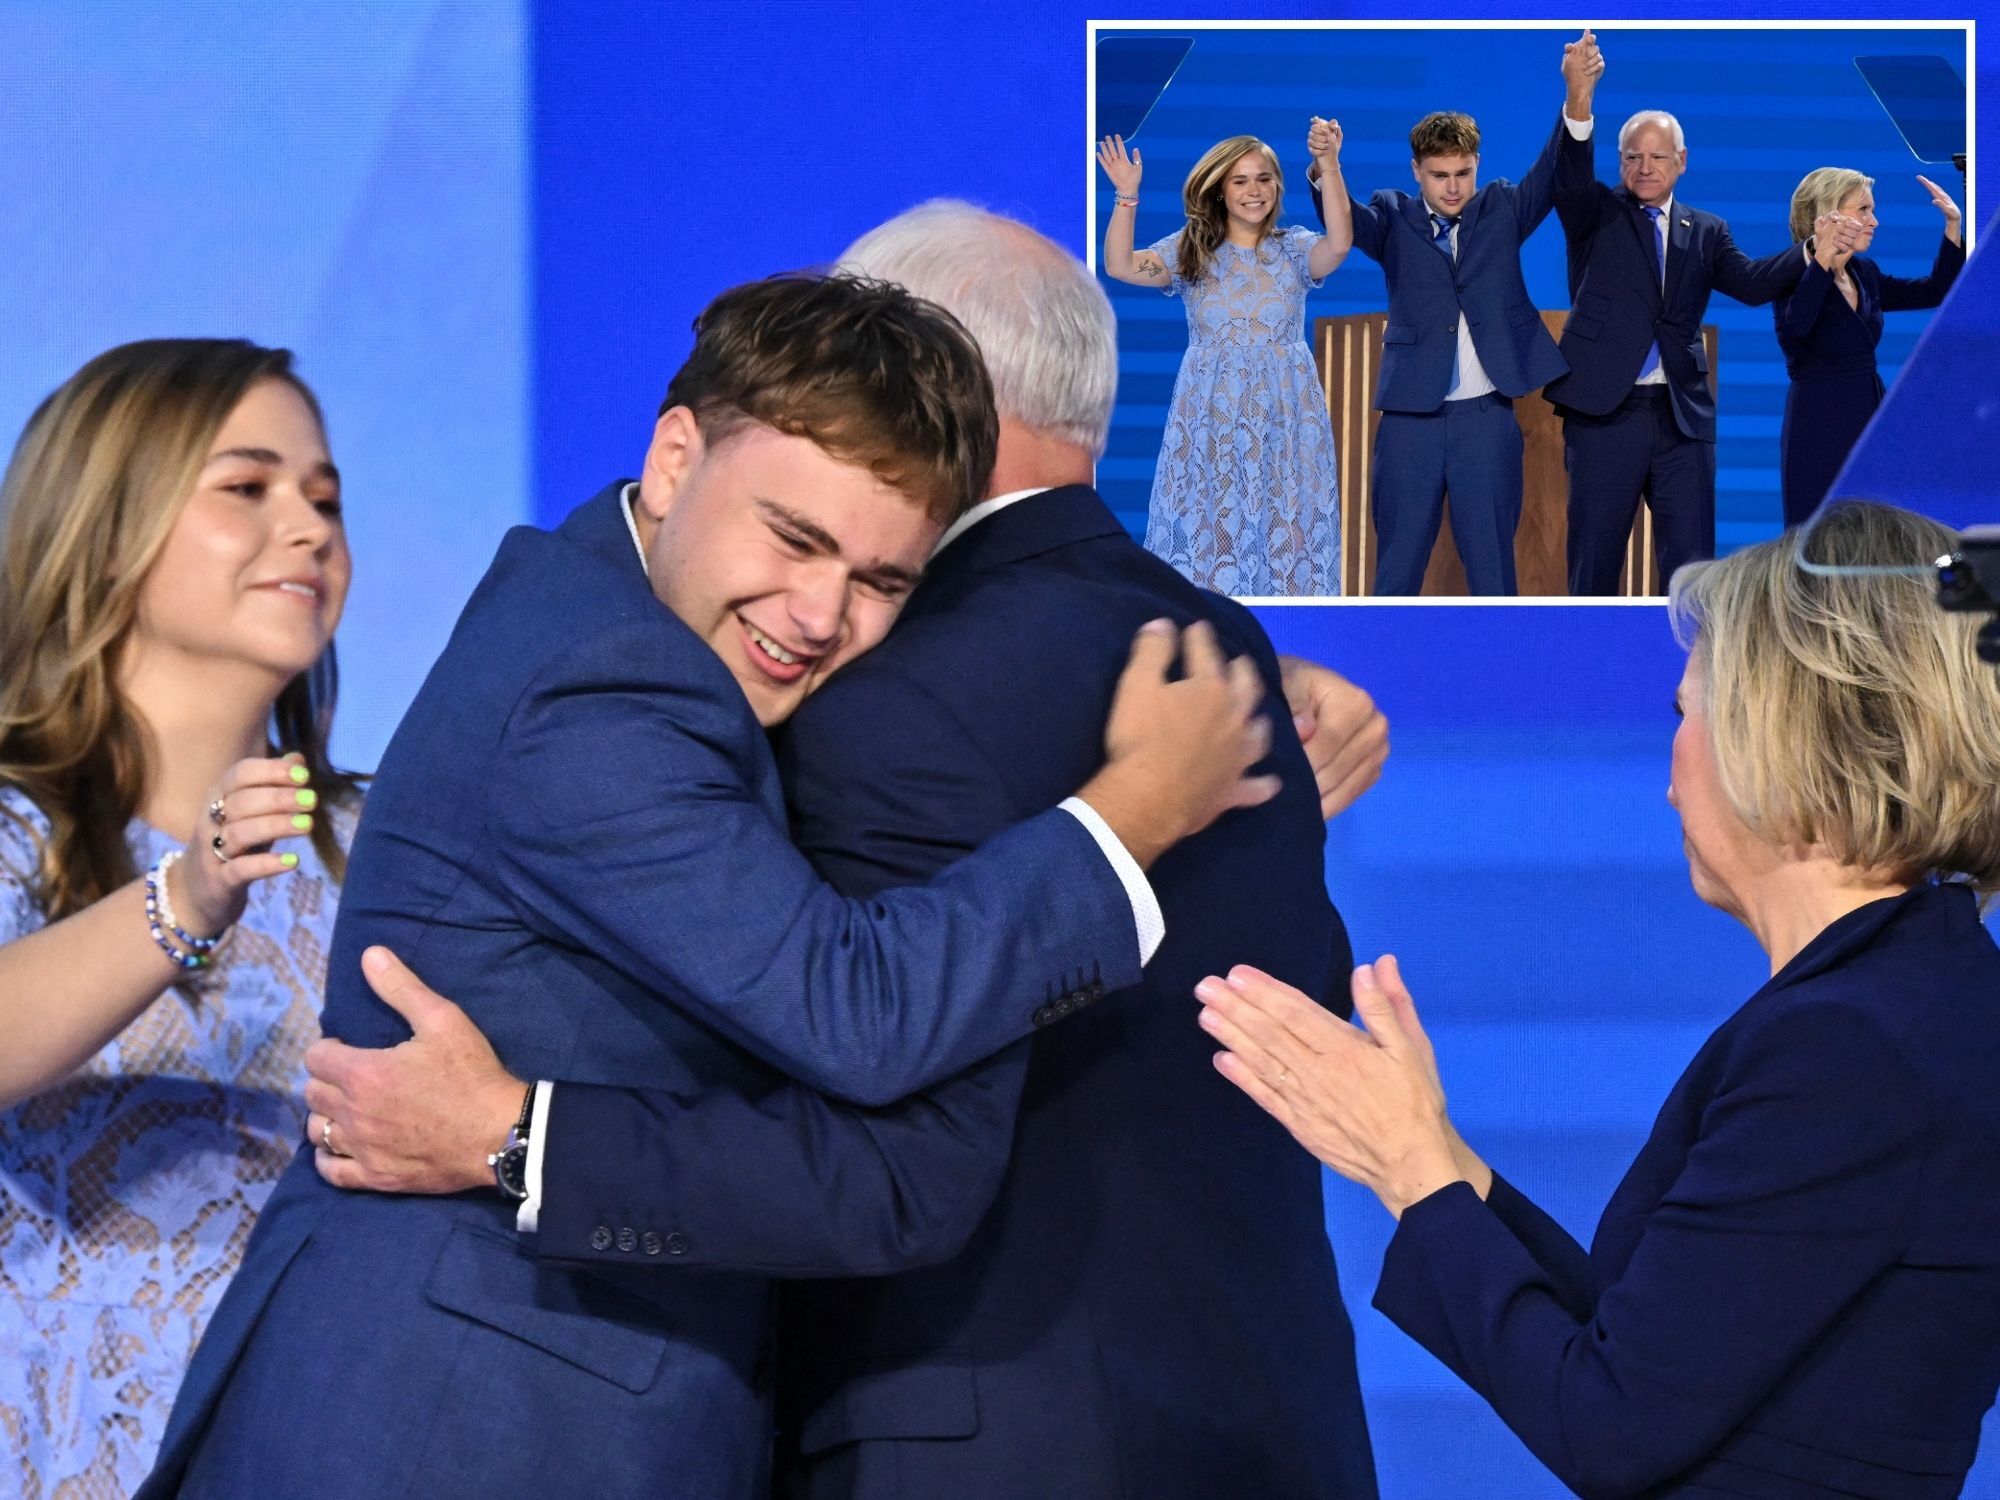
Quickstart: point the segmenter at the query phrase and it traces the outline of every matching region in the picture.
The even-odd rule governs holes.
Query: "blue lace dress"
[[[1322,283],[1308,275],[1308,255],[1322,235],[1294,225],[1252,249],[1224,243],[1203,280],[1190,285],[1178,274],[1177,233],[1150,246],[1174,275],[1166,294],[1185,297],[1190,342],[1175,384],[1151,495],[1145,545],[1198,584],[1233,596],[1328,596],[1340,593],[1340,538],[1335,447],[1326,399],[1304,337],[1304,294]]]
[[[298,870],[251,886],[247,911],[188,993],[171,988],[78,1073],[55,1088],[0,1115],[0,1493],[46,1500],[108,1500],[129,1495],[148,1471],[193,1347],[240,1260],[253,1221],[302,1138],[303,1051],[316,1037],[338,889],[307,842],[297,842]],[[45,925],[30,888],[38,850],[13,819],[0,817],[0,943]],[[135,820],[127,839],[140,869],[175,845],[165,835]],[[44,832],[43,815],[16,789],[4,788],[0,800]],[[331,812],[343,846],[353,830],[352,813]]]

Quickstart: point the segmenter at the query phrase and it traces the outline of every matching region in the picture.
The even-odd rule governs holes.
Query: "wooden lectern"
[[[1363,597],[1371,592],[1375,562],[1373,524],[1368,503],[1375,430],[1379,417],[1372,405],[1380,369],[1385,312],[1316,320],[1315,355],[1335,435],[1342,520],[1342,593]],[[1524,491],[1522,516],[1516,538],[1516,566],[1521,595],[1566,595],[1566,482],[1560,419],[1538,389],[1515,403],[1515,411],[1524,435]],[[1628,545],[1621,590],[1625,596],[1653,596],[1662,591],[1653,553],[1650,510],[1641,504]],[[1451,536],[1448,501],[1447,515],[1423,582],[1423,595],[1466,596],[1466,578]],[[1706,324],[1702,329],[1713,390],[1719,369],[1717,328]],[[1552,336],[1559,339],[1566,313],[1546,310],[1541,315]]]

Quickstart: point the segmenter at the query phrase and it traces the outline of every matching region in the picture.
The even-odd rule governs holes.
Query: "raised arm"
[[[1317,179],[1317,203],[1326,232],[1315,244],[1308,256],[1308,273],[1315,281],[1326,276],[1342,263],[1354,243],[1351,202],[1342,173],[1340,159],[1342,132],[1338,122],[1314,117],[1309,128],[1308,145],[1312,152]]]
[[[1593,93],[1604,70],[1604,61],[1593,33],[1587,29],[1578,41],[1565,44],[1561,69],[1565,83],[1565,101],[1561,119],[1517,191],[1517,220],[1522,241],[1536,230],[1552,208],[1569,204],[1573,214],[1590,203],[1594,187],[1591,139],[1594,133]]]
[[[242,914],[249,884],[289,872],[298,856],[271,850],[274,842],[307,836],[317,797],[299,779],[305,768],[295,760],[259,759],[239,761],[211,791],[203,810],[189,810],[196,835],[164,873],[164,911],[143,876],[58,922],[42,926],[34,888],[46,822],[23,795],[9,794],[0,817],[0,1052],[0,1108],[42,1092],[76,1071],[189,971],[168,949],[196,958]],[[209,846],[220,837],[226,862]],[[303,831],[292,820],[307,817]]]
[[[1884,311],[1921,310],[1938,306],[1950,290],[1965,262],[1962,234],[1962,216],[1957,204],[1936,184],[1920,176],[1916,179],[1930,193],[1932,202],[1944,219],[1943,234],[1930,271],[1921,278],[1906,278],[1883,274],[1881,278],[1881,301]]]
[[[1098,149],[1098,159],[1117,194],[1104,239],[1103,273],[1121,282],[1163,289],[1172,285],[1173,276],[1159,256],[1151,251],[1134,251],[1138,192],[1143,173],[1141,155],[1136,148],[1128,153],[1121,136],[1106,136]]]

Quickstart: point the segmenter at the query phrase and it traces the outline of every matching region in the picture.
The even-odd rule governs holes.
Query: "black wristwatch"
[[[508,1133],[500,1149],[487,1157],[488,1165],[492,1168],[496,1184],[502,1194],[516,1201],[523,1201],[528,1197],[527,1171],[530,1133],[537,1085],[531,1082],[527,1088],[519,1117]]]

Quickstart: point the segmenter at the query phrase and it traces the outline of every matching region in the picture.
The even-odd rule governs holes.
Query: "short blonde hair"
[[[1853,192],[1873,187],[1874,179],[1856,170],[1836,167],[1823,167],[1808,173],[1795,190],[1790,207],[1790,229],[1795,242],[1802,242],[1813,234],[1817,217],[1835,210]]]
[[[1799,566],[1798,529],[1721,559],[1684,568],[1672,580],[1669,604],[1676,635],[1704,668],[1704,708],[1724,792],[1747,825],[1775,843],[1817,845],[1856,869],[1966,881],[1984,894],[2000,888],[2000,675],[1975,655],[1980,615],[1941,611],[1928,573],[1823,574]],[[1829,506],[1803,539],[1811,562],[1854,568],[1930,562],[1955,548],[1954,532],[1896,506],[1854,501]]]

